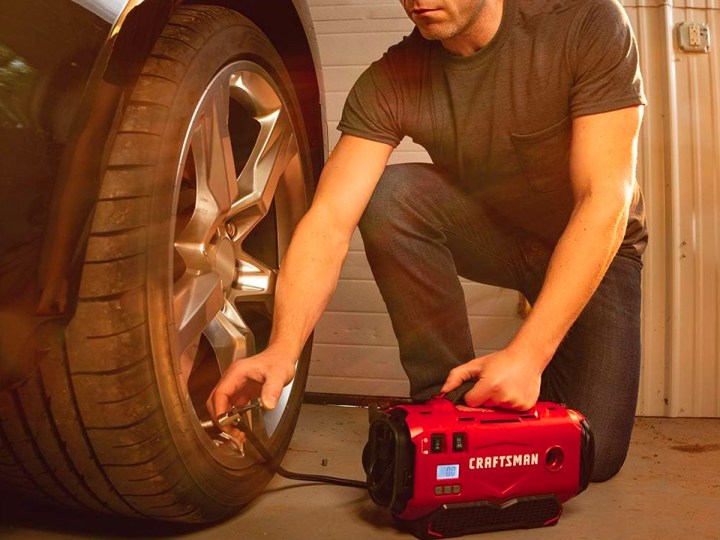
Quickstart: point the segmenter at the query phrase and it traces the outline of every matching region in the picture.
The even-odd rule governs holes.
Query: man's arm
[[[293,379],[296,362],[304,345],[335,289],[341,267],[347,253],[351,236],[371,196],[392,151],[392,146],[344,134],[330,156],[322,172],[312,207],[298,225],[282,264],[276,287],[273,328],[267,349],[256,356],[235,361],[223,375],[207,402],[208,408],[214,418],[234,405],[243,405],[260,394],[266,408],[274,408],[283,387]]]
[[[501,406],[523,410],[533,407],[539,395],[540,377],[562,340],[589,300],[606,272],[624,237],[633,190],[637,152],[637,138],[642,116],[642,107],[633,107],[574,119],[570,161],[570,171],[575,204],[571,217],[554,250],[541,291],[530,315],[509,345],[505,349],[471,361],[451,371],[442,390],[448,392],[467,380],[478,379],[477,383],[464,397],[469,405]]]

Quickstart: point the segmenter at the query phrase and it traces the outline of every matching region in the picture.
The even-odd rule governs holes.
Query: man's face
[[[471,29],[476,22],[485,0],[401,0],[402,5],[410,18],[415,24],[424,38],[431,40],[447,40],[455,37]]]

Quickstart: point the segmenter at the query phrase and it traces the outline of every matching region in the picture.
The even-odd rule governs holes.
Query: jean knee
[[[596,458],[592,476],[592,482],[598,483],[607,481],[616,475],[621,469],[625,461],[626,453],[621,456],[618,456],[613,459],[600,458]]]
[[[625,443],[617,444],[602,444],[598,445],[596,440],[596,445],[594,463],[592,477],[592,482],[605,482],[617,474],[621,469],[626,460],[629,448],[629,444]]]
[[[393,226],[407,221],[407,213],[412,204],[404,204],[405,202],[412,203],[418,192],[423,189],[419,185],[422,180],[423,164],[397,164],[387,166],[384,171],[367,205],[358,225],[364,241],[366,245],[378,241],[387,241],[387,237]]]

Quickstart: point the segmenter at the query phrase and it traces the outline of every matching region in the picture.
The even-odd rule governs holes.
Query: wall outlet
[[[676,25],[678,43],[680,50],[687,52],[693,52],[708,53],[710,49],[710,32],[709,27],[706,23],[688,22],[683,22]]]

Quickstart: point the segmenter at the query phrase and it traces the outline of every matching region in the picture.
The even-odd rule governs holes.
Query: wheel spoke
[[[214,350],[216,355],[220,372],[224,373],[229,366],[234,360],[252,355],[255,351],[254,337],[252,333],[230,302],[226,301],[222,309],[205,328],[204,333]]]
[[[220,278],[214,271],[199,275],[185,274],[175,285],[175,290],[173,299],[179,349],[183,353],[196,339],[224,306],[224,296]]]
[[[268,304],[267,308],[270,312],[272,308],[272,301],[275,291],[277,276],[277,270],[273,269],[246,253],[243,253],[237,262],[238,267],[237,276],[229,293],[229,300],[233,303],[237,301],[244,302],[260,302]],[[269,311],[267,315],[272,315]]]
[[[236,215],[244,210],[252,208],[259,217],[264,216],[268,211],[280,177],[289,162],[298,152],[297,145],[289,122],[286,115],[281,111],[277,111],[257,119],[262,126],[256,144],[246,165],[238,178],[239,191],[242,197],[233,205],[232,213]]]
[[[244,72],[235,77],[231,93],[235,98],[248,105],[260,127],[258,137],[246,164],[237,179],[239,198],[232,206],[230,214],[237,217],[234,221],[238,227],[241,238],[245,236],[268,211],[277,187],[278,182],[283,172],[293,158],[298,155],[298,147],[291,122],[283,105],[270,85],[255,73]]]
[[[224,214],[230,209],[232,203],[238,196],[235,167],[228,124],[229,114],[229,77],[225,75],[217,78],[211,87],[212,93],[209,100],[207,113],[205,114],[207,135],[205,136],[208,157],[204,177],[208,195],[212,196],[212,202],[208,199],[208,205],[215,204],[217,213]]]
[[[206,270],[205,257],[205,246],[216,230],[231,207],[232,203],[238,196],[238,187],[228,124],[229,108],[229,75],[221,72],[213,81],[206,91],[193,119],[189,144],[194,163],[196,187],[196,199],[194,212],[187,225],[180,233],[174,245],[189,268],[201,271]]]

